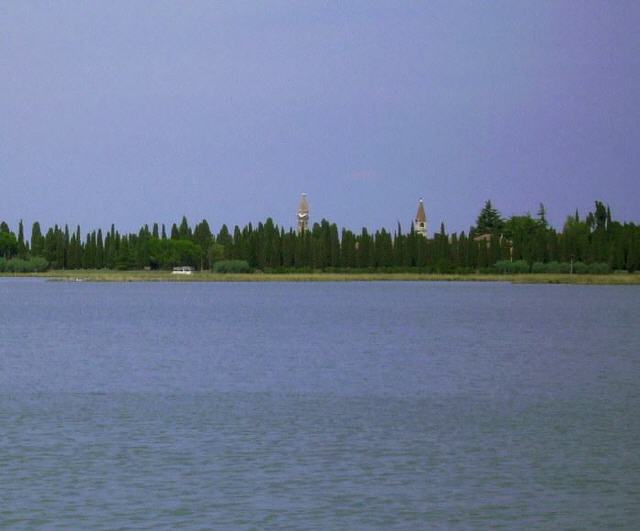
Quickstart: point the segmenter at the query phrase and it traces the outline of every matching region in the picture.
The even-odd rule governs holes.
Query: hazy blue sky
[[[623,1],[387,2],[182,2],[140,1],[92,2],[29,2],[19,0],[0,3],[0,219],[79,224],[86,230],[114,223],[128,231],[155,221],[170,223],[185,214],[192,221],[206,217],[216,230],[221,223],[242,224],[272,216],[278,224],[293,225],[300,191],[309,193],[312,221],[324,217],[353,228],[407,225],[423,195],[432,229],[443,220],[452,232],[468,228],[487,197],[506,215],[536,210],[543,201],[555,226],[577,208],[586,213],[595,198],[610,203],[615,218],[640,222],[640,1]]]

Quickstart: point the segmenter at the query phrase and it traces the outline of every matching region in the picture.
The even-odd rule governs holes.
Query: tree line
[[[25,237],[22,220],[14,233],[5,222],[0,223],[0,270],[18,271],[48,267],[55,269],[166,269],[186,265],[199,269],[209,269],[219,262],[232,261],[246,263],[250,269],[275,272],[304,271],[413,271],[443,273],[487,272],[512,269],[535,271],[550,270],[556,263],[563,271],[568,263],[591,267],[598,272],[613,270],[640,271],[640,226],[613,220],[608,206],[596,200],[594,210],[581,218],[577,212],[568,217],[560,232],[549,225],[543,204],[535,216],[527,214],[504,218],[488,200],[468,233],[447,233],[443,224],[431,238],[425,238],[410,229],[404,232],[399,223],[393,232],[383,228],[372,233],[364,227],[360,232],[354,232],[323,219],[302,233],[276,225],[271,218],[256,225],[236,226],[231,230],[223,224],[215,234],[206,220],[191,226],[185,217],[167,231],[165,225],[144,225],[135,233],[120,233],[113,224],[105,233],[101,229],[82,234],[81,228],[55,225],[44,230],[38,222],[33,223],[29,242]]]

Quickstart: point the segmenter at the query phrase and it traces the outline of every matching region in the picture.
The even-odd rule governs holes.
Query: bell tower
[[[415,219],[413,225],[414,232],[419,234],[426,238],[427,236],[427,220],[422,197],[420,198],[418,208]]]
[[[297,217],[297,221],[298,233],[303,233],[308,229],[309,217],[309,206],[306,198],[306,194],[302,192],[298,210]]]

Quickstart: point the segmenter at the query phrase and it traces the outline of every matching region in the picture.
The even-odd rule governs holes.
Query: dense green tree
[[[0,230],[0,255],[6,259],[8,259],[15,255],[18,249],[18,240],[14,234],[7,230]]]
[[[100,228],[97,233],[96,244],[96,268],[101,269],[105,267],[104,252],[104,245],[102,231]]]
[[[212,232],[207,221],[203,220],[195,226],[192,237],[194,243],[200,247],[201,251],[201,258],[200,269],[210,268],[211,262],[208,262],[208,252],[214,240]]]
[[[539,224],[543,227],[546,228],[548,227],[548,222],[546,216],[546,209],[543,203],[540,203],[539,208],[537,215]]]
[[[116,268],[120,270],[128,270],[133,269],[134,262],[129,244],[129,238],[125,235],[120,238],[120,240],[117,252],[116,263]]]
[[[218,243],[212,243],[208,250],[207,258],[211,268],[216,262],[223,260],[225,255],[225,250],[224,246]]]
[[[530,214],[520,216],[512,216],[504,223],[504,236],[511,241],[513,248],[513,260],[524,260],[530,263],[536,261],[535,250],[535,239],[538,233],[542,234],[546,230],[539,220],[532,218]]]
[[[28,247],[25,241],[24,234],[23,220],[20,220],[19,222],[17,240],[17,253],[18,257],[22,259],[26,259],[28,254]]]
[[[488,234],[497,233],[502,230],[504,223],[501,215],[498,210],[494,208],[491,201],[487,200],[476,221],[476,226],[473,232],[476,234]]]
[[[171,228],[171,232],[170,239],[173,240],[179,240],[180,238],[180,232],[177,225],[173,223]]]
[[[192,232],[187,221],[186,216],[183,216],[180,225],[178,229],[178,239],[189,240],[192,236]],[[173,234],[173,229],[172,232]]]
[[[209,269],[213,262],[228,260],[246,261],[250,268],[276,271],[293,269],[304,270],[366,269],[434,271],[438,272],[490,270],[499,262],[511,261],[535,265],[535,271],[562,270],[568,261],[581,262],[579,268],[640,270],[640,227],[631,223],[621,223],[612,219],[610,208],[597,200],[594,209],[581,220],[578,212],[570,216],[559,233],[549,226],[542,203],[535,219],[529,214],[514,216],[504,221],[489,200],[484,206],[472,234],[447,234],[443,223],[430,240],[412,231],[404,235],[399,224],[393,234],[383,228],[371,233],[365,228],[357,235],[324,219],[302,234],[279,226],[270,218],[256,226],[234,227],[233,235],[224,224],[215,238],[206,219],[190,228],[184,216],[179,226],[172,223],[171,240],[166,239],[165,225],[142,226],[137,233],[120,234],[113,224],[104,237],[101,229],[82,235],[79,226],[71,233],[66,225],[49,227],[44,236],[39,222],[32,225],[30,246],[26,241],[22,221],[14,234],[6,222],[0,223],[0,256],[4,259],[41,257],[54,268],[169,268],[180,264]],[[474,236],[485,236],[475,242]],[[21,270],[17,262],[12,267]]]
[[[167,269],[178,266],[187,266],[198,267],[200,263],[202,251],[199,246],[189,240],[159,240],[152,237],[148,243],[149,247],[150,261],[151,267],[155,269]]]
[[[41,229],[39,222],[34,222],[32,226],[31,235],[31,251],[34,256],[42,256],[44,251],[44,238],[42,234]]]

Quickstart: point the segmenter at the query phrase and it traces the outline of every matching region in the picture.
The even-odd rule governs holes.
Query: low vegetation
[[[107,270],[50,270],[43,273],[12,273],[11,276],[24,276],[45,278],[53,280],[66,281],[111,282],[277,282],[329,282],[402,281],[421,281],[426,282],[445,281],[504,282],[538,284],[581,284],[640,285],[640,273],[629,274],[585,275],[573,274],[463,274],[391,273],[327,273],[323,272],[293,273],[272,273],[254,272],[250,274],[244,273],[216,273],[208,271],[197,271],[190,275],[176,275],[166,271],[129,271]],[[8,276],[8,272],[0,275]]]
[[[245,274],[251,272],[251,268],[248,262],[244,260],[221,260],[214,263],[212,269],[214,273],[222,273],[226,274],[228,273]]]
[[[499,273],[508,274],[526,274],[530,273],[537,274],[581,274],[602,275],[610,273],[610,268],[608,264],[599,262],[588,264],[579,261],[571,263],[567,262],[537,262],[530,264],[524,260],[511,261],[505,260],[497,261],[494,267]]]
[[[46,271],[49,265],[48,261],[41,257],[32,257],[34,258],[25,259],[15,258],[8,260],[4,258],[0,258],[0,273],[33,273]]]

